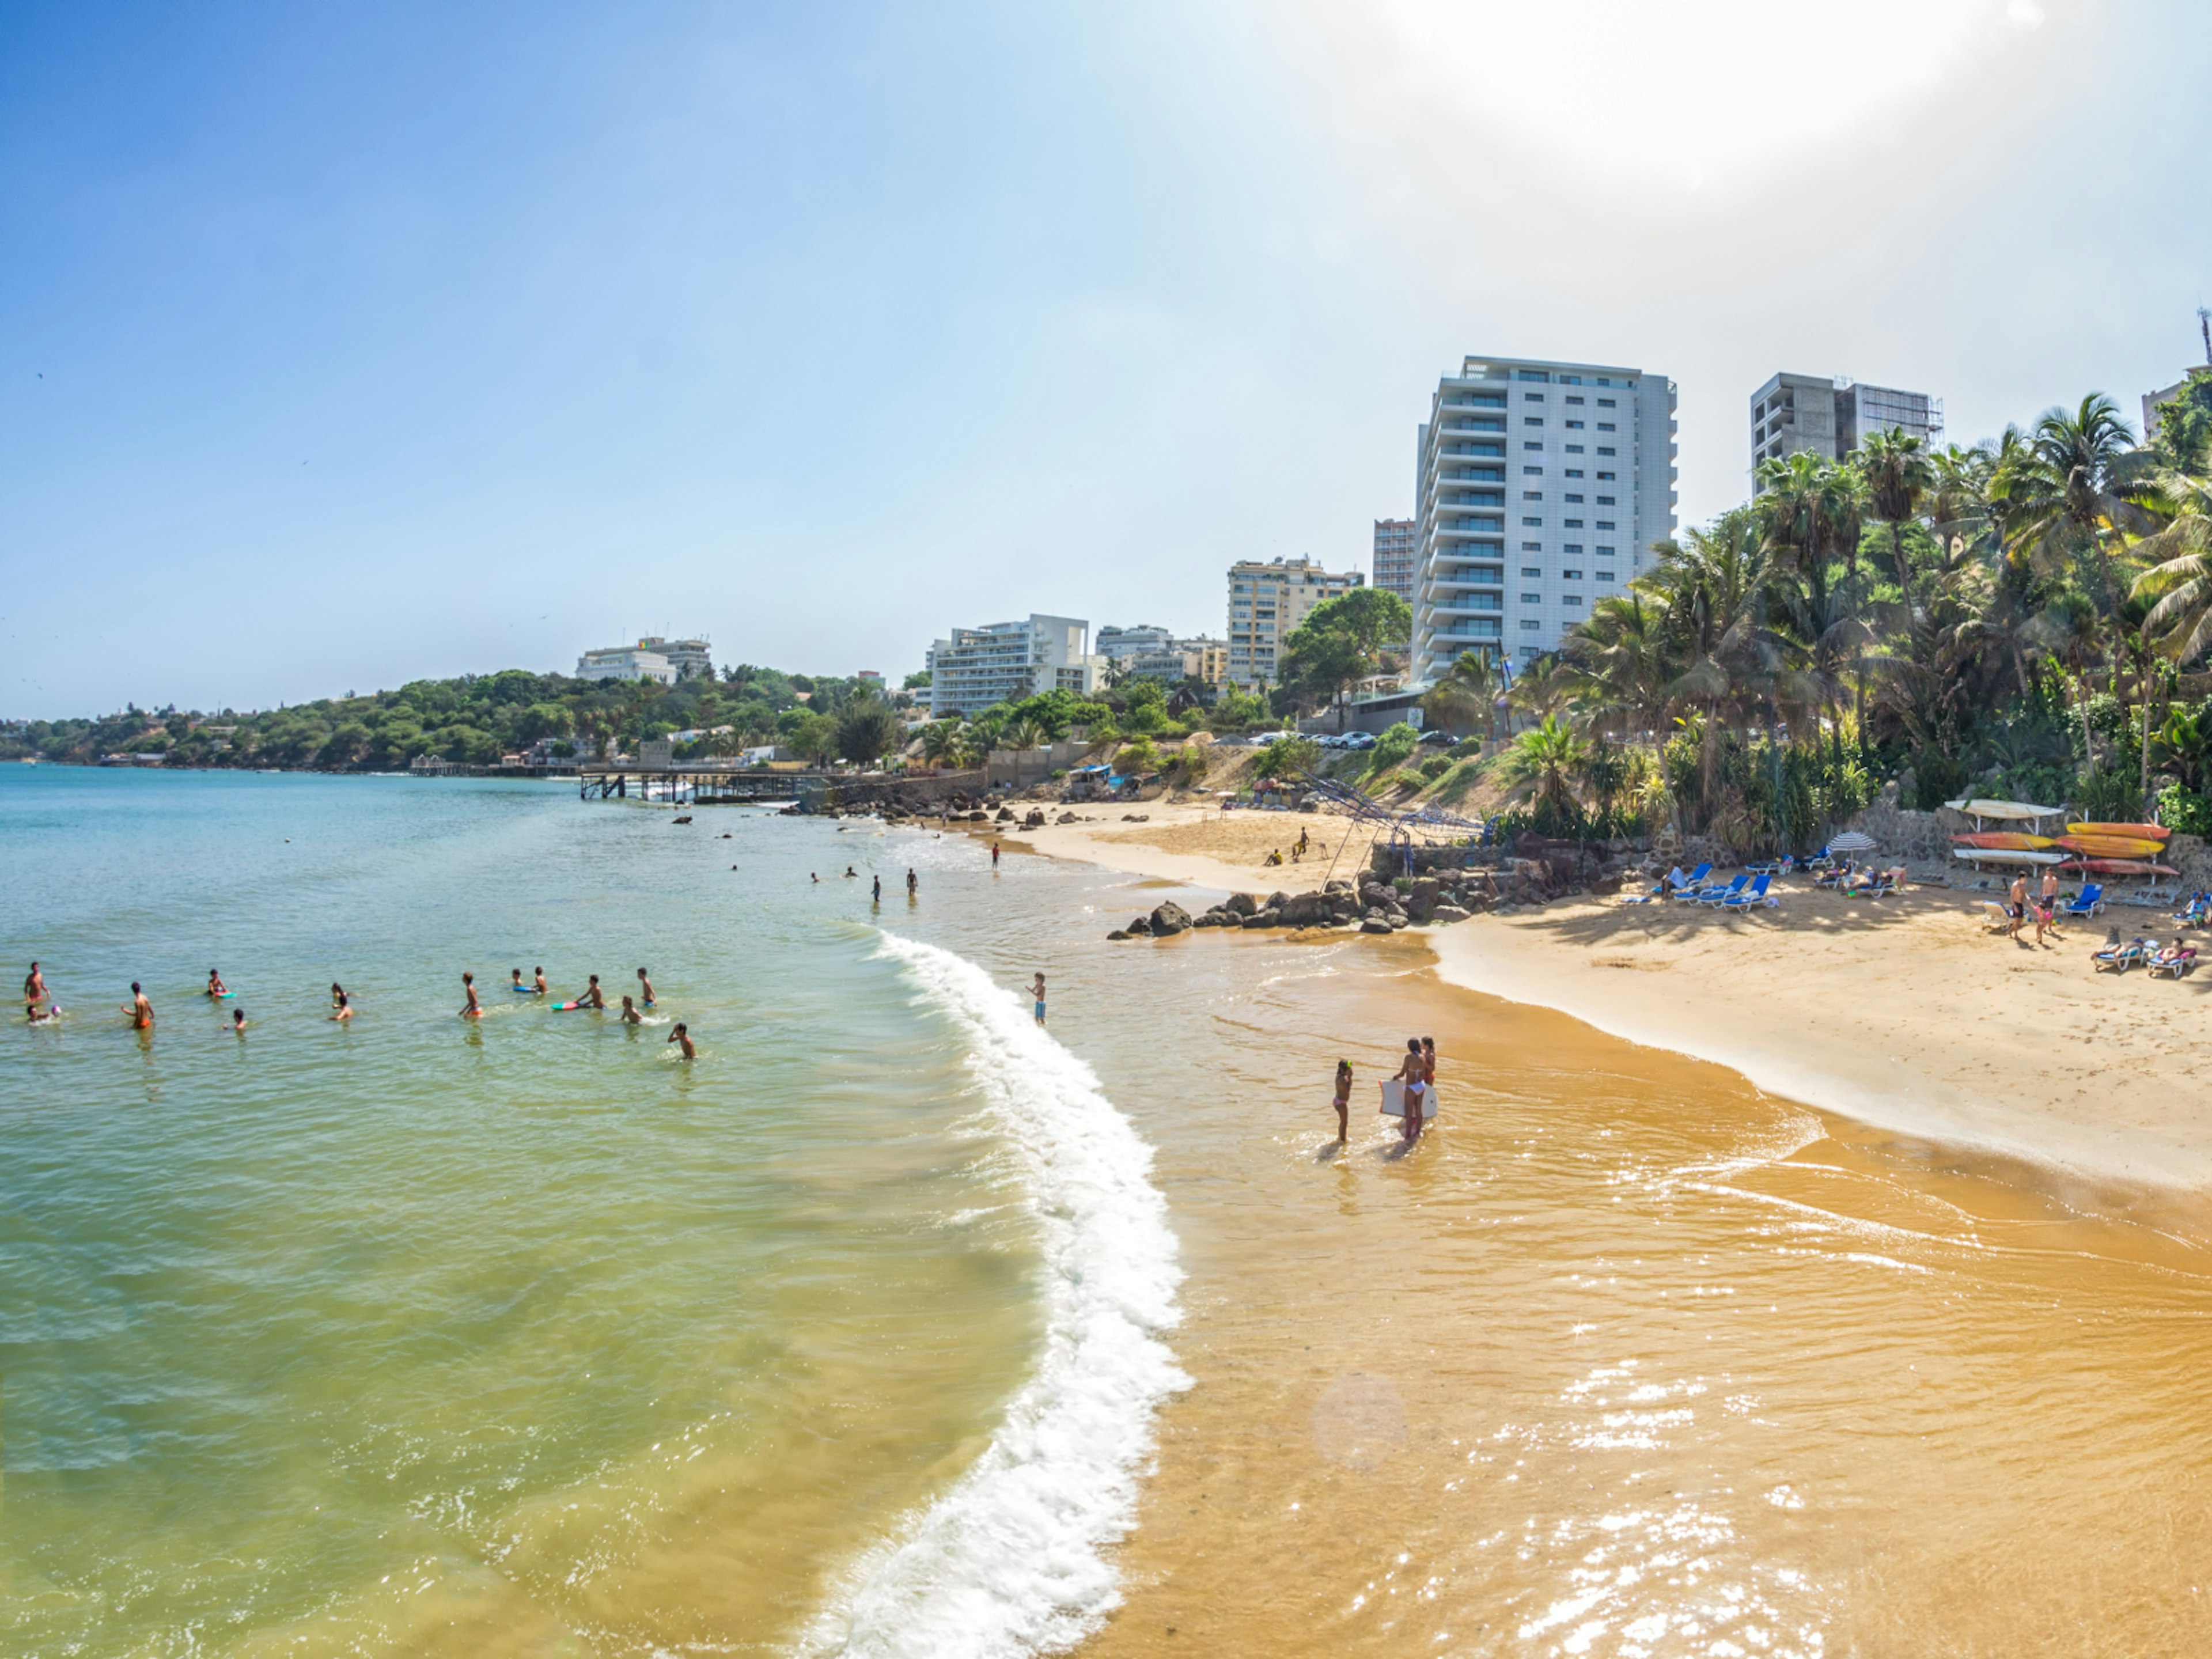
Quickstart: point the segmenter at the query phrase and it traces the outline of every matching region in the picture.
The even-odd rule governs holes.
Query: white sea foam
[[[1153,1152],[1103,1091],[1092,1071],[1034,1024],[1025,1006],[963,958],[929,945],[889,936],[883,951],[901,963],[970,1042],[970,1066],[992,1113],[1021,1160],[1041,1235],[1047,1319],[1042,1359],[980,1460],[954,1486],[860,1563],[800,1645],[802,1654],[863,1659],[998,1659],[1067,1648],[1097,1628],[1120,1598],[1116,1575],[1103,1552],[1133,1526],[1139,1479],[1152,1449],[1152,1414],[1166,1395],[1189,1384],[1159,1334],[1177,1322],[1178,1252],[1162,1197],[1147,1180]]]

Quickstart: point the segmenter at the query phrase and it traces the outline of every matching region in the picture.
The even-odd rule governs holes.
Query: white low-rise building
[[[586,651],[579,659],[574,678],[588,680],[652,680],[665,684],[674,684],[678,670],[662,653],[638,646]]]
[[[1107,659],[1090,653],[1088,620],[1033,614],[1024,620],[954,630],[932,645],[925,663],[932,676],[930,699],[933,717],[977,714],[996,703],[1017,702],[1055,690],[1067,690],[1086,697],[1095,695],[1102,683]]]

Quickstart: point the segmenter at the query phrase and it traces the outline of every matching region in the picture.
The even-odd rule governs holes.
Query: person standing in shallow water
[[[1409,1144],[1417,1139],[1420,1130],[1421,1115],[1424,1103],[1423,1059],[1419,1038],[1407,1038],[1407,1054],[1394,1079],[1401,1082],[1401,1139]]]
[[[1045,975],[1040,970],[1035,974],[1031,988],[1035,1023],[1040,1027],[1046,1025],[1047,1002]]]
[[[665,1042],[680,1045],[682,1056],[684,1060],[696,1060],[696,1048],[688,1034],[688,1026],[680,1021],[674,1027],[670,1036]]]
[[[1333,1104],[1339,1121],[1338,1145],[1348,1143],[1348,1121],[1350,1098],[1353,1084],[1353,1072],[1349,1061],[1340,1059],[1336,1067]]]
[[[143,1030],[151,1029],[155,1019],[154,1012],[149,1000],[143,993],[140,982],[133,981],[131,987],[134,1002],[123,1007],[121,1011],[131,1016],[133,1029]]]
[[[918,893],[918,879],[914,869],[910,866],[906,872],[906,887],[910,901],[915,898]]]
[[[33,960],[29,965],[29,971],[24,982],[23,994],[27,1006],[34,1006],[40,1001],[46,1000],[48,994],[39,963]]]
[[[991,866],[995,871],[999,868],[1000,859],[1000,844],[994,840],[991,850]]]
[[[872,878],[872,902],[879,906],[881,899],[881,881],[879,872]]]
[[[641,967],[635,971],[641,988],[641,999],[644,1006],[650,1007],[655,1006],[656,998],[654,989],[645,968]]]
[[[459,1017],[467,1019],[477,1019],[482,1017],[482,1010],[477,992],[474,985],[472,973],[465,970],[463,979],[466,1000],[465,1006],[459,1012]]]

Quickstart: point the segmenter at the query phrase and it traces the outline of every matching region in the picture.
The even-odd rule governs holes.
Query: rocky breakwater
[[[1165,938],[1201,928],[1354,929],[1370,934],[1389,933],[1410,927],[1455,922],[1500,904],[1506,892],[1520,893],[1520,885],[1502,885],[1488,870],[1468,870],[1386,882],[1370,875],[1358,884],[1344,879],[1332,879],[1321,890],[1296,894],[1279,892],[1265,896],[1241,892],[1195,916],[1170,901],[1109,933],[1108,939]],[[1540,890],[1530,885],[1529,893],[1540,899]]]

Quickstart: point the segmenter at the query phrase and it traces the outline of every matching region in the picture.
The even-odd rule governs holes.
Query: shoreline
[[[2212,979],[2150,980],[2146,973],[2093,973],[2087,959],[2114,920],[2076,920],[2059,942],[2040,948],[1986,933],[1975,902],[1948,890],[1911,890],[1879,901],[1851,900],[1796,884],[1781,890],[1782,908],[1728,915],[1703,908],[1630,906],[1588,897],[1417,930],[1434,953],[1438,980],[1458,989],[1564,1014],[1610,1036],[1726,1067],[1762,1091],[1889,1134],[1979,1149],[2094,1182],[2169,1191],[2212,1188],[2212,1132],[2196,1109],[2208,1070],[2197,1060],[2212,1030]],[[1295,891],[1320,885],[1325,864],[1243,868],[1206,849],[1190,827],[1219,817],[1205,807],[1153,808],[1152,827],[1101,822],[1030,831],[1009,842],[1146,878],[1217,890]],[[1269,813],[1293,838],[1298,824],[1353,827],[1340,817]],[[2174,930],[2137,921],[2154,938]]]

